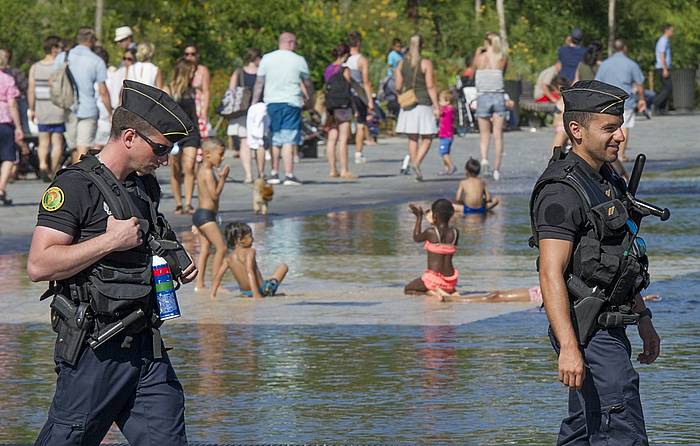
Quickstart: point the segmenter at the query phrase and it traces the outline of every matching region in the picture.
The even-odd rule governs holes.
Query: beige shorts
[[[624,121],[621,127],[624,128],[633,128],[635,124],[636,117],[636,113],[634,108],[625,108],[624,111]]]
[[[78,146],[85,147],[92,147],[94,144],[97,127],[97,118],[79,118],[73,113],[68,113],[66,119],[66,129],[65,136],[68,147],[75,148]]]

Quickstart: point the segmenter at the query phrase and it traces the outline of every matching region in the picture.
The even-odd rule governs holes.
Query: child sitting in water
[[[204,289],[206,267],[212,244],[215,249],[213,268],[214,274],[218,271],[226,254],[226,245],[217,222],[217,215],[220,197],[224,187],[225,181],[231,171],[228,165],[223,168],[217,177],[215,170],[221,166],[223,160],[225,145],[220,139],[213,137],[203,142],[202,146],[204,157],[197,175],[197,182],[199,194],[199,205],[193,215],[192,220],[198,234],[200,245],[200,254],[197,266],[199,272],[196,283],[195,291],[200,291]]]
[[[413,234],[414,242],[424,242],[424,247],[428,254],[427,263],[427,269],[422,276],[407,284],[404,291],[410,295],[426,294],[438,297],[442,300],[451,295],[457,295],[456,288],[458,277],[458,271],[453,267],[452,258],[456,251],[459,235],[458,230],[449,224],[451,218],[454,214],[454,209],[451,202],[445,199],[439,199],[431,204],[431,214],[428,218],[432,225],[424,231],[421,228],[424,211],[421,207],[412,204],[408,205],[416,218]]]
[[[227,242],[232,251],[215,275],[211,291],[211,298],[215,297],[227,268],[231,271],[238,284],[243,296],[248,297],[260,298],[274,295],[288,272],[288,265],[280,264],[269,279],[264,280],[257,264],[256,257],[256,251],[252,246],[254,241],[251,227],[243,222],[233,222],[226,225],[224,231]]]
[[[463,215],[472,214],[484,214],[500,203],[497,198],[492,199],[486,188],[485,182],[478,177],[481,166],[478,161],[470,157],[465,165],[466,179],[461,181],[456,194],[454,207],[455,211]]]

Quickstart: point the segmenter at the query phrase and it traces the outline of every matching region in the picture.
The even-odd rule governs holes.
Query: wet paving
[[[214,301],[185,287],[178,293],[185,316],[163,327],[165,341],[174,348],[170,355],[186,393],[188,437],[197,442],[277,443],[348,442],[362,443],[553,444],[560,419],[564,416],[567,393],[555,379],[555,357],[546,337],[546,315],[527,304],[446,304],[402,296],[402,286],[425,269],[425,253],[410,238],[414,220],[405,204],[258,222],[253,227],[263,274],[279,261],[290,264],[290,274],[280,290],[287,295],[255,302],[237,297],[237,288],[228,277],[227,294]],[[648,431],[653,444],[700,444],[697,420],[700,416],[699,392],[700,332],[697,328],[700,276],[700,208],[697,201],[697,181],[665,179],[646,189],[644,198],[673,210],[670,222],[645,221],[642,229],[649,247],[654,281],[648,292],[662,295],[662,301],[652,303],[654,321],[662,338],[662,355],[653,366],[639,366]],[[54,336],[47,322],[47,304],[35,302],[43,287],[29,282],[24,271],[25,254],[0,254],[0,422],[0,442],[31,443],[44,421],[56,381],[51,361]],[[456,219],[462,238],[455,264],[461,271],[460,292],[491,290],[535,285],[534,252],[526,245],[529,232],[526,195],[506,195],[500,208],[486,218]],[[635,357],[641,346],[633,328],[629,329]],[[188,247],[197,252],[196,239],[183,231]],[[124,441],[115,429],[106,441]]]

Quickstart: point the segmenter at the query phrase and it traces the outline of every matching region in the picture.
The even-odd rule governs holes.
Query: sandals
[[[0,195],[0,205],[5,206],[10,206],[14,203],[13,202],[12,200],[7,198],[5,193],[4,193]]]
[[[183,214],[190,215],[194,214],[195,210],[191,205],[188,205],[184,208],[183,213]]]
[[[183,210],[181,205],[177,205],[174,211],[174,214],[178,215],[182,215],[183,214]]]
[[[347,171],[349,172],[347,172],[340,174],[340,178],[350,180],[359,178],[356,176],[358,175],[352,174],[354,173]]]

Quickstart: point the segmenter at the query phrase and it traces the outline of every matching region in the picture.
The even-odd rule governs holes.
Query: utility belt
[[[143,309],[138,308],[128,313],[123,317],[105,317],[101,315],[95,315],[88,302],[81,302],[77,304],[63,294],[57,293],[53,298],[51,305],[51,316],[52,328],[57,334],[55,357],[74,367],[78,360],[82,349],[86,344],[94,351],[107,342],[118,337],[123,339],[121,346],[129,349],[134,336],[150,328],[153,334],[153,358],[158,359],[162,358],[161,347],[161,337],[158,328],[162,323],[154,313],[149,317]]]
[[[572,323],[580,345],[586,345],[598,329],[606,329],[619,328],[637,324],[640,316],[632,311],[631,301],[620,305],[613,305],[609,299],[605,296],[604,292],[597,287],[590,288],[577,276],[570,274],[566,283],[569,294],[573,299],[571,310]]]

